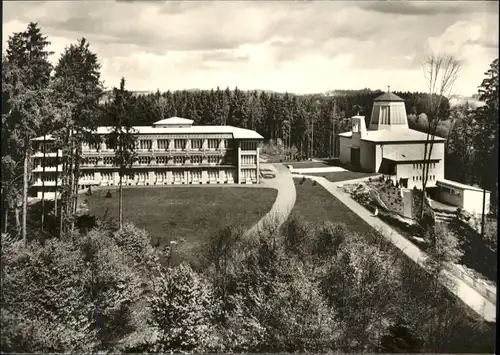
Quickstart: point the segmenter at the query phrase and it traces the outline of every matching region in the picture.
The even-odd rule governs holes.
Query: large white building
[[[413,188],[413,187],[422,188],[422,175],[424,163],[424,152],[427,134],[409,128],[404,100],[391,92],[387,92],[375,99],[368,129],[366,127],[364,116],[352,116],[352,131],[339,134],[340,158],[341,163],[357,166],[367,171],[382,173],[401,183],[402,187]],[[429,138],[434,140],[430,163],[427,187],[435,187],[438,180],[444,179],[444,169],[445,139],[437,136]]]
[[[177,117],[173,117],[155,122],[152,126],[140,126],[134,127],[137,137],[137,146],[138,158],[123,181],[124,185],[211,184],[259,184],[259,144],[264,138],[255,131],[229,126],[194,126],[192,120]],[[80,188],[91,186],[117,186],[119,181],[118,168],[113,165],[114,149],[107,144],[106,136],[110,133],[112,127],[99,127],[95,135],[102,137],[102,144],[82,144],[83,158],[79,183]],[[61,174],[62,166],[59,160],[63,152],[54,150],[54,139],[50,136],[34,138],[35,152],[32,157],[32,171],[33,193],[41,198],[42,186],[45,185],[45,198],[54,198],[57,180],[58,191],[61,184]],[[46,151],[44,162],[43,155],[44,144]]]

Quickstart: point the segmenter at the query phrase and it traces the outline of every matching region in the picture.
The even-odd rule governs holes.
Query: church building
[[[422,189],[422,174],[424,166],[424,152],[427,134],[409,128],[404,100],[400,97],[388,91],[375,99],[369,124],[367,129],[364,116],[352,116],[352,131],[339,134],[340,156],[341,163],[356,166],[367,171],[380,173],[391,177],[395,182],[399,182],[402,187],[411,188],[416,187]],[[435,187],[437,180],[444,180],[444,166],[445,138],[430,135],[429,139],[434,139],[434,143],[431,156],[431,162],[428,173],[427,187]]]

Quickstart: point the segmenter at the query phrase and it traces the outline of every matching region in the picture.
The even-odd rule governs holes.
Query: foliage
[[[154,294],[150,297],[151,309],[151,324],[157,329],[158,335],[157,341],[152,346],[152,351],[167,352],[187,352],[201,350],[211,337],[211,324],[213,311],[212,302],[212,294],[208,285],[204,279],[199,276],[186,264],[182,264],[177,267],[169,270],[167,274],[158,279]]]
[[[139,331],[140,318],[133,311],[134,305],[139,301],[142,293],[141,280],[144,276],[137,272],[134,261],[121,251],[120,247],[102,231],[94,230],[85,236],[75,234],[75,239],[58,240],[54,238],[46,240],[43,244],[31,242],[26,249],[18,243],[12,244],[2,252],[3,275],[2,280],[2,349],[17,352],[54,352],[106,350],[116,349],[123,338]],[[101,311],[96,317],[95,313],[97,308]]]
[[[425,237],[429,244],[428,254],[431,255],[438,266],[450,262],[457,262],[463,254],[463,252],[460,248],[459,241],[453,231],[449,229],[445,223],[437,223],[427,229]]]

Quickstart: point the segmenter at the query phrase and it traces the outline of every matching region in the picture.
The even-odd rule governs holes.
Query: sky
[[[428,91],[421,64],[428,53],[450,53],[461,59],[462,69],[452,94],[469,96],[475,94],[491,62],[498,57],[498,2],[473,1],[208,1],[122,1],[3,1],[3,50],[11,33],[24,30],[30,21],[37,22],[51,43],[52,60],[55,64],[65,47],[83,37],[89,41],[91,50],[96,53],[102,66],[101,75],[107,87],[119,86],[120,77],[125,77],[128,90],[163,91],[169,90],[226,88],[255,89],[299,93],[320,93],[332,90],[372,88],[386,90],[388,85],[395,91]]]

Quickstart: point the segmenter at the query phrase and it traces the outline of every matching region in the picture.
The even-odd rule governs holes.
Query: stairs
[[[456,219],[456,215],[455,212],[451,211],[438,210],[437,212],[435,209],[434,214],[436,222],[441,222],[448,223],[452,222],[455,217]]]

